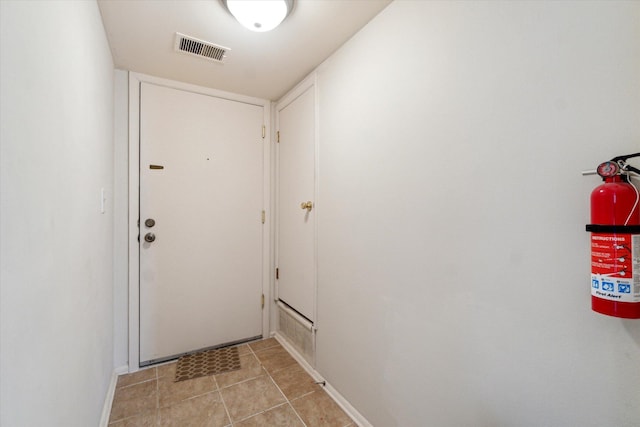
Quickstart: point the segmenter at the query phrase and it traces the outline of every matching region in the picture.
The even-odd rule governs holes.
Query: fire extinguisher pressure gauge
[[[617,175],[619,172],[619,167],[617,163],[612,161],[608,161],[601,164],[597,167],[597,174],[603,178],[611,177]]]

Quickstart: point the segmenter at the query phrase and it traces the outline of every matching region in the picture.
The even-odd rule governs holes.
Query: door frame
[[[284,109],[308,90],[314,91],[314,194],[313,202],[314,204],[315,217],[313,227],[313,249],[314,253],[313,268],[313,292],[314,296],[313,311],[313,324],[312,329],[314,334],[318,324],[318,282],[317,278],[318,264],[318,221],[321,205],[319,201],[319,93],[317,81],[317,73],[313,72],[279,100],[274,104],[275,126],[275,132],[279,131],[279,125],[280,111]],[[280,172],[280,163],[279,146],[276,142],[275,157],[274,202],[276,208],[274,230],[274,256],[275,268],[279,263],[279,215],[278,208],[279,204]],[[278,281],[274,280],[274,302],[278,302]],[[314,349],[314,365],[315,367],[315,347]],[[300,316],[301,321],[305,320]]]
[[[140,204],[140,170],[139,166],[140,152],[140,88],[142,83],[150,83],[171,88],[263,107],[263,123],[265,127],[263,143],[263,208],[266,215],[262,230],[262,291],[265,301],[262,314],[262,334],[265,338],[269,336],[270,302],[271,252],[272,243],[271,186],[271,102],[267,100],[179,82],[138,73],[129,72],[129,199],[128,222],[129,298],[128,309],[129,353],[128,358],[129,372],[137,372],[140,368],[140,300],[138,223]]]

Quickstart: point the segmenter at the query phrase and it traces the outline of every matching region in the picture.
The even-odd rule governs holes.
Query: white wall
[[[375,426],[638,426],[640,416],[640,320],[619,320],[591,312],[589,270],[588,197],[599,180],[579,174],[614,156],[640,150],[640,2],[447,2],[395,1],[319,69],[320,107],[320,192],[318,200],[319,246],[317,366],[321,374]]]
[[[114,70],[114,172],[115,176],[113,201],[114,227],[114,277],[114,366],[123,372],[128,366],[128,353],[129,347],[128,324],[129,302],[128,298],[129,235],[128,229],[129,215],[129,182],[128,178],[129,168],[128,157],[129,153],[128,138],[129,128],[128,93],[128,71]]]
[[[1,89],[1,258],[0,425],[8,427],[55,426],[97,426],[113,367],[112,243],[113,239],[112,193],[113,179],[113,64],[97,5],[94,1],[0,1],[1,51],[0,67]],[[100,214],[100,188],[107,190],[106,213]]]

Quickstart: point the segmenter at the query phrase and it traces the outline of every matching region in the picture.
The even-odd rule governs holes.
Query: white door
[[[146,83],[142,83],[140,103],[140,366],[196,350],[262,336],[262,275],[263,141],[262,137],[263,107]]]
[[[277,107],[279,136],[278,153],[278,165],[279,169],[278,184],[278,277],[277,281],[278,299],[285,303],[311,321],[315,322],[315,246],[314,242],[316,209],[315,200],[315,95],[313,85],[291,102]],[[304,202],[308,208],[301,207]]]

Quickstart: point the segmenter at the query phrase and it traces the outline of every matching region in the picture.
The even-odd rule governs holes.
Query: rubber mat
[[[230,347],[226,348],[209,350],[182,356],[178,360],[174,382],[176,382],[233,371],[241,368],[241,365],[237,347]]]

